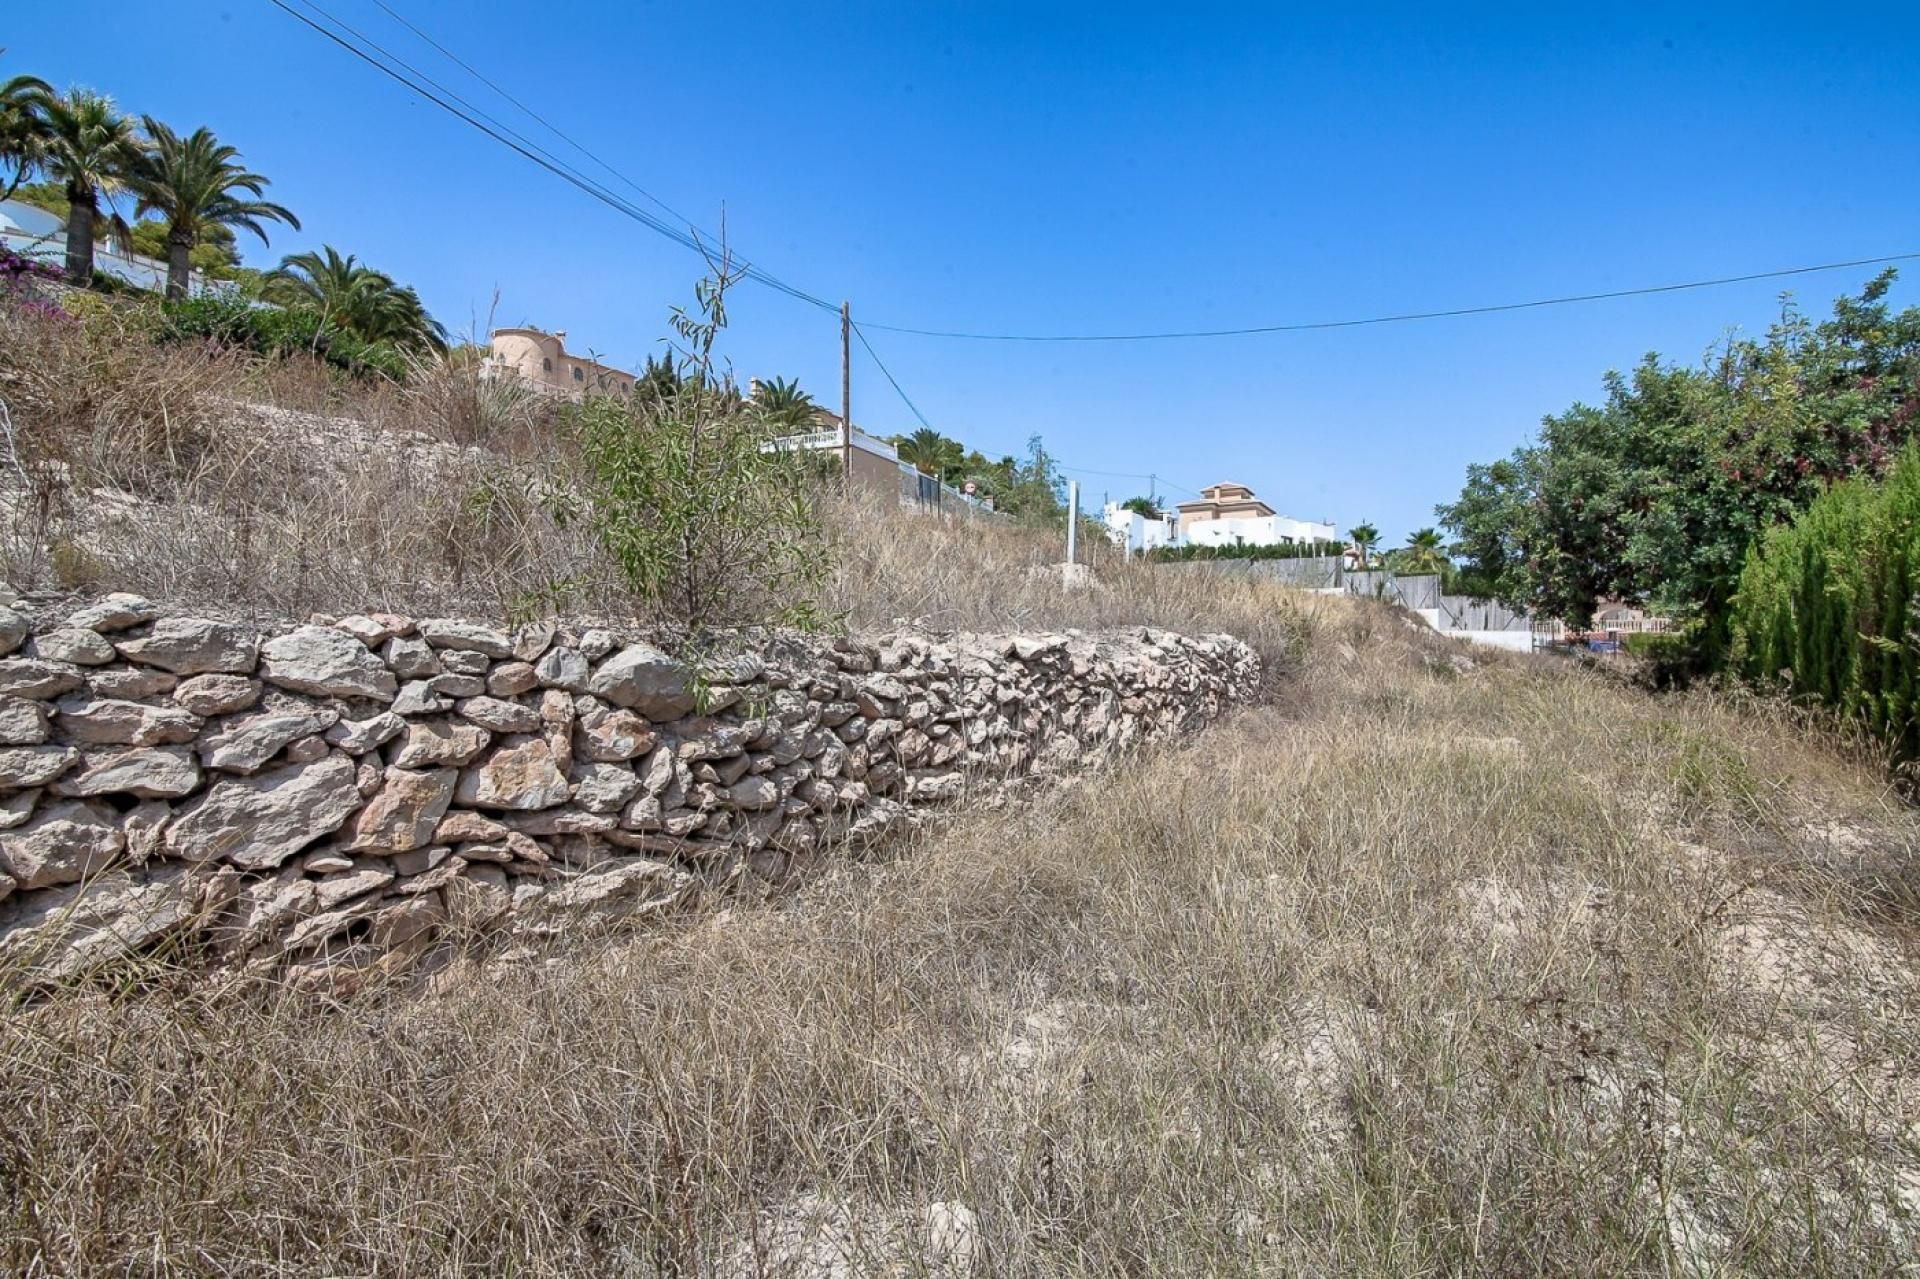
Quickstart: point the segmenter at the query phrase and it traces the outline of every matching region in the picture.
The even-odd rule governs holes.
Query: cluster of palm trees
[[[1406,547],[1389,551],[1384,558],[1385,566],[1399,573],[1410,575],[1443,573],[1451,562],[1443,543],[1442,536],[1436,528],[1426,527],[1410,533]],[[1363,567],[1372,567],[1376,562],[1375,550],[1381,538],[1380,530],[1370,523],[1363,523],[1348,531],[1347,539]]]
[[[166,299],[177,302],[188,294],[191,251],[211,235],[245,229],[269,244],[268,223],[301,227],[293,212],[263,197],[269,180],[245,168],[238,152],[203,126],[184,136],[150,115],[136,122],[105,95],[80,87],[58,94],[43,80],[23,75],[0,80],[0,198],[11,197],[34,174],[60,186],[66,199],[65,270],[69,281],[84,286],[93,280],[95,239],[103,214],[123,237],[128,227],[111,203],[119,195],[133,198],[135,219],[152,216],[165,226],[167,257]],[[261,299],[282,305],[312,307],[330,324],[369,342],[386,342],[402,348],[445,349],[445,332],[428,314],[415,291],[327,245],[320,251],[289,256],[262,282]]]

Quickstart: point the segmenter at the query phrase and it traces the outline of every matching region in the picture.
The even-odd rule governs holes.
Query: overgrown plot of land
[[[1888,800],[1873,765],[1756,708],[1645,694],[1571,669],[1466,661],[1380,609],[1341,609],[1308,618],[1309,657],[1281,701],[1033,807],[970,814],[879,861],[841,865],[790,897],[732,906],[625,943],[447,970],[432,986],[330,1005],[171,977],[14,1010],[0,1028],[14,1101],[0,1118],[5,1266],[194,1273],[1019,1274],[1272,1274],[1305,1272],[1882,1273],[1912,1257],[1920,1221],[1911,869],[1920,822]]]

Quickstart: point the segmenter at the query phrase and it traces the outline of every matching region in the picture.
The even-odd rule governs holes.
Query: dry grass
[[[854,626],[881,628],[903,623],[939,630],[1032,630],[1152,625],[1192,634],[1227,631],[1256,646],[1274,674],[1285,669],[1297,644],[1299,616],[1292,594],[1251,579],[1223,579],[1125,561],[1106,543],[1082,544],[1081,559],[1093,568],[1093,584],[1083,589],[1065,589],[1057,566],[1064,556],[1063,533],[1018,527],[1009,522],[910,516],[874,504],[840,501],[827,511],[834,541],[835,572],[828,591],[829,606],[847,614]]]
[[[1860,759],[1744,707],[1704,697],[1656,698],[1571,669],[1503,659],[1460,675],[1446,651],[1373,606],[1268,604],[1312,638],[1289,705],[1254,708],[1192,742],[1029,806],[967,814],[881,860],[836,865],[797,893],[533,961],[457,961],[424,990],[393,989],[339,1005],[165,974],[13,1010],[0,1025],[9,1100],[0,1121],[0,1267],[18,1274],[960,1274],[967,1268],[930,1247],[929,1205],[964,1205],[978,1272],[1006,1275],[1544,1274],[1887,1274],[1912,1260],[1920,1205],[1913,952],[1898,904],[1920,830]]]

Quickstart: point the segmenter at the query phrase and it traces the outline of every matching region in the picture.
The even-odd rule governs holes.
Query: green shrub
[[[1769,530],[1746,558],[1733,607],[1730,662],[1745,677],[1824,704],[1886,739],[1902,759],[1920,756],[1920,646],[1916,646],[1916,575],[1920,573],[1920,452],[1909,446],[1881,483],[1856,478],[1833,486],[1792,522]]]
[[[408,373],[408,361],[398,349],[386,343],[371,343],[329,325],[312,308],[260,306],[237,296],[205,295],[165,303],[162,341],[211,341],[274,358],[306,354],[353,374],[403,381]]]
[[[689,374],[672,394],[640,392],[631,398],[592,397],[574,411],[585,475],[584,494],[550,506],[557,519],[581,518],[616,564],[635,594],[661,613],[694,628],[771,622],[814,629],[828,621],[817,601],[831,565],[815,503],[817,462],[812,454],[777,446],[787,427],[714,374],[710,348],[725,323],[724,294],[732,279],[723,271],[699,285],[697,314],[676,310],[673,322],[690,352]]]
[[[1622,641],[1625,652],[1632,656],[1652,660],[1674,662],[1687,660],[1692,650],[1688,635],[1678,632],[1639,632],[1627,634]]]
[[[1630,633],[1622,637],[1623,651],[1643,663],[1641,678],[1658,690],[1684,687],[1696,676],[1711,669],[1711,663],[1703,652],[1701,641],[1702,628],[1696,623],[1678,631]]]

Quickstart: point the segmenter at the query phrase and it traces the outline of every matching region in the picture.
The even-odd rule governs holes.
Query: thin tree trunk
[[[68,194],[70,205],[67,227],[65,258],[67,275],[73,284],[84,286],[90,282],[93,272],[95,207],[91,191],[76,196],[74,189],[69,187]]]
[[[165,296],[168,301],[178,301],[184,299],[188,293],[190,274],[189,254],[192,246],[190,237],[176,230],[169,233],[168,242],[168,271]]]

